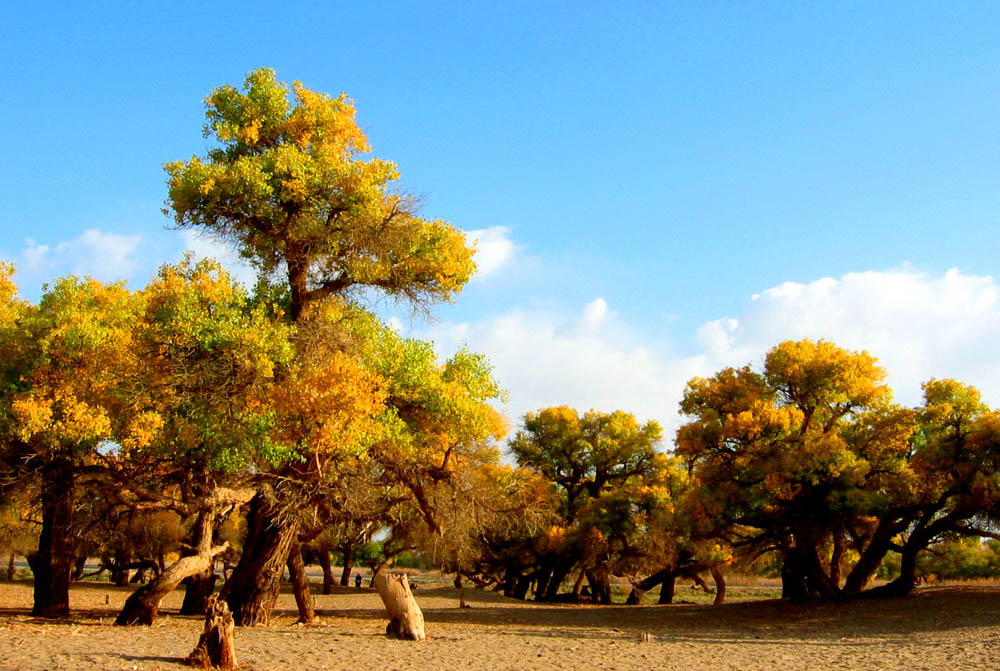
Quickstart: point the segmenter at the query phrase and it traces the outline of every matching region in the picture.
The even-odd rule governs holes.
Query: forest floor
[[[497,671],[537,669],[595,671],[615,669],[702,670],[810,669],[867,671],[876,669],[947,670],[996,668],[1000,647],[1000,588],[995,584],[921,587],[905,600],[861,600],[845,604],[794,605],[775,600],[746,601],[717,606],[693,603],[656,606],[543,605],[507,599],[495,593],[467,588],[463,595],[470,608],[459,608],[460,590],[442,587],[420,588],[414,593],[425,615],[428,640],[416,643],[389,639],[383,634],[386,622],[379,596],[371,589],[336,587],[334,595],[316,595],[319,624],[297,626],[293,596],[283,592],[269,627],[237,629],[235,643],[239,662],[248,671],[340,669],[390,671],[443,669]],[[114,628],[111,623],[130,590],[103,583],[75,583],[71,593],[72,617],[53,621],[30,617],[31,582],[0,582],[0,671],[179,670],[199,638],[203,619],[177,615],[183,594],[179,590],[165,598],[159,620],[151,627]]]

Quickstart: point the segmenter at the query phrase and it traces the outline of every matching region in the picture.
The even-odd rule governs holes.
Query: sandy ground
[[[869,670],[880,669],[1000,669],[1000,587],[923,587],[908,599],[831,605],[795,606],[772,600],[724,605],[618,606],[538,605],[505,599],[491,592],[464,590],[471,608],[459,608],[459,591],[450,588],[421,589],[415,594],[425,614],[428,640],[418,643],[387,639],[381,601],[373,591],[339,587],[334,595],[316,597],[320,624],[296,626],[293,597],[283,593],[270,627],[236,630],[236,648],[240,663],[251,670],[369,669],[379,671],[444,669],[498,671],[529,669],[589,670],[634,669],[680,670],[835,669]],[[177,615],[182,593],[176,592],[165,599],[160,619],[153,627],[117,628],[110,624],[129,591],[98,583],[78,583],[71,593],[72,617],[65,621],[48,621],[30,617],[31,583],[0,583],[0,668],[4,670],[178,670],[198,639],[202,620]]]

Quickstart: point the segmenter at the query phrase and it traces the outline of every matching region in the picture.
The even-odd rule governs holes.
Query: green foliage
[[[214,90],[207,99],[205,135],[218,143],[206,157],[167,163],[170,205],[179,226],[200,228],[231,242],[266,274],[287,271],[290,314],[296,321],[308,305],[331,295],[343,295],[355,287],[366,287],[419,302],[448,299],[467,282],[475,268],[463,235],[445,222],[424,220],[417,215],[415,200],[399,193],[392,185],[399,177],[395,163],[365,156],[370,146],[355,121],[353,103],[344,95],[335,98],[308,90],[298,81],[290,87],[277,80],[273,70],[261,69],[248,74],[242,91],[227,85]]]
[[[919,571],[925,575],[933,575],[940,579],[961,580],[992,578],[1000,577],[1000,541],[990,539],[985,541],[974,537],[952,537],[932,546],[920,556],[918,563]]]
[[[591,411],[582,416],[568,407],[555,407],[526,415],[523,429],[517,432],[510,444],[510,449],[520,466],[535,471],[559,487],[564,499],[566,517],[571,523],[588,499],[595,499],[615,487],[653,473],[655,448],[662,436],[662,428],[653,420],[641,426],[631,414],[621,411],[606,413]]]

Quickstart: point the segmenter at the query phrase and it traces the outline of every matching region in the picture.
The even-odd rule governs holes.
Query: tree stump
[[[389,574],[381,572],[374,578],[375,586],[386,608],[390,621],[386,629],[386,633],[401,638],[415,640],[425,640],[423,615],[412,594],[407,577],[402,574]]]
[[[204,630],[196,647],[186,660],[186,664],[204,669],[216,668],[225,671],[235,670],[238,666],[233,642],[235,623],[226,603],[214,595],[208,598],[206,620]]]

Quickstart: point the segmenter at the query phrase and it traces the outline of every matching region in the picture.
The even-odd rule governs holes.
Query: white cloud
[[[477,270],[473,278],[480,279],[494,273],[511,262],[516,252],[516,246],[510,238],[511,232],[507,227],[495,226],[490,228],[467,231],[465,233],[467,237],[475,246],[474,260],[477,265]]]
[[[937,277],[905,269],[850,273],[838,279],[824,278],[805,284],[787,282],[753,296],[737,318],[720,319],[703,325],[697,335],[708,360],[717,366],[759,363],[766,351],[782,340],[808,338],[829,340],[847,349],[866,350],[878,358],[889,374],[889,381],[901,403],[914,404],[920,402],[920,383],[932,377],[953,377],[979,387],[995,403],[1000,402],[1000,360],[995,343],[1000,335],[1000,289],[993,277],[966,275],[954,268]]]
[[[602,298],[596,298],[571,317],[544,311],[515,309],[474,322],[442,324],[415,335],[435,341],[441,353],[449,353],[464,344],[490,358],[498,381],[511,393],[508,414],[516,425],[525,412],[552,405],[569,405],[578,409],[627,410],[642,419],[656,419],[666,426],[668,439],[681,421],[676,411],[686,382],[694,376],[707,376],[728,365],[760,365],[766,352],[781,341],[800,338],[826,339],[848,349],[867,350],[882,361],[899,402],[912,405],[920,403],[920,383],[932,377],[953,377],[981,388],[988,403],[1000,404],[1000,359],[995,345],[1000,334],[1000,287],[992,277],[967,275],[955,269],[936,277],[904,269],[853,273],[837,278],[824,278],[805,284],[787,282],[752,296],[737,317],[726,317],[703,324],[696,333],[699,350],[686,357],[666,350],[623,321]]]
[[[449,353],[464,345],[487,356],[494,366],[495,377],[511,394],[506,414],[517,425],[524,413],[548,406],[567,405],[582,410],[594,408],[605,411],[623,409],[633,413],[642,420],[655,419],[667,425],[668,435],[676,425],[676,410],[685,382],[693,376],[704,373],[702,360],[659,355],[654,349],[641,344],[637,335],[610,310],[605,299],[597,298],[576,315],[567,317],[541,311],[514,310],[474,323],[441,324],[417,336],[434,341],[441,352]]]
[[[194,253],[197,258],[211,258],[217,261],[238,281],[249,289],[257,283],[257,271],[247,262],[243,259],[229,246],[211,237],[191,229],[186,229],[180,232],[185,245],[185,251]]]
[[[139,248],[143,241],[143,236],[139,234],[127,235],[108,233],[95,229],[88,229],[78,237],[52,246],[38,243],[31,239],[27,240],[18,265],[19,272],[32,278],[40,276],[45,281],[67,274],[86,275],[102,281],[115,281],[128,278],[139,266],[142,260],[138,257]]]

